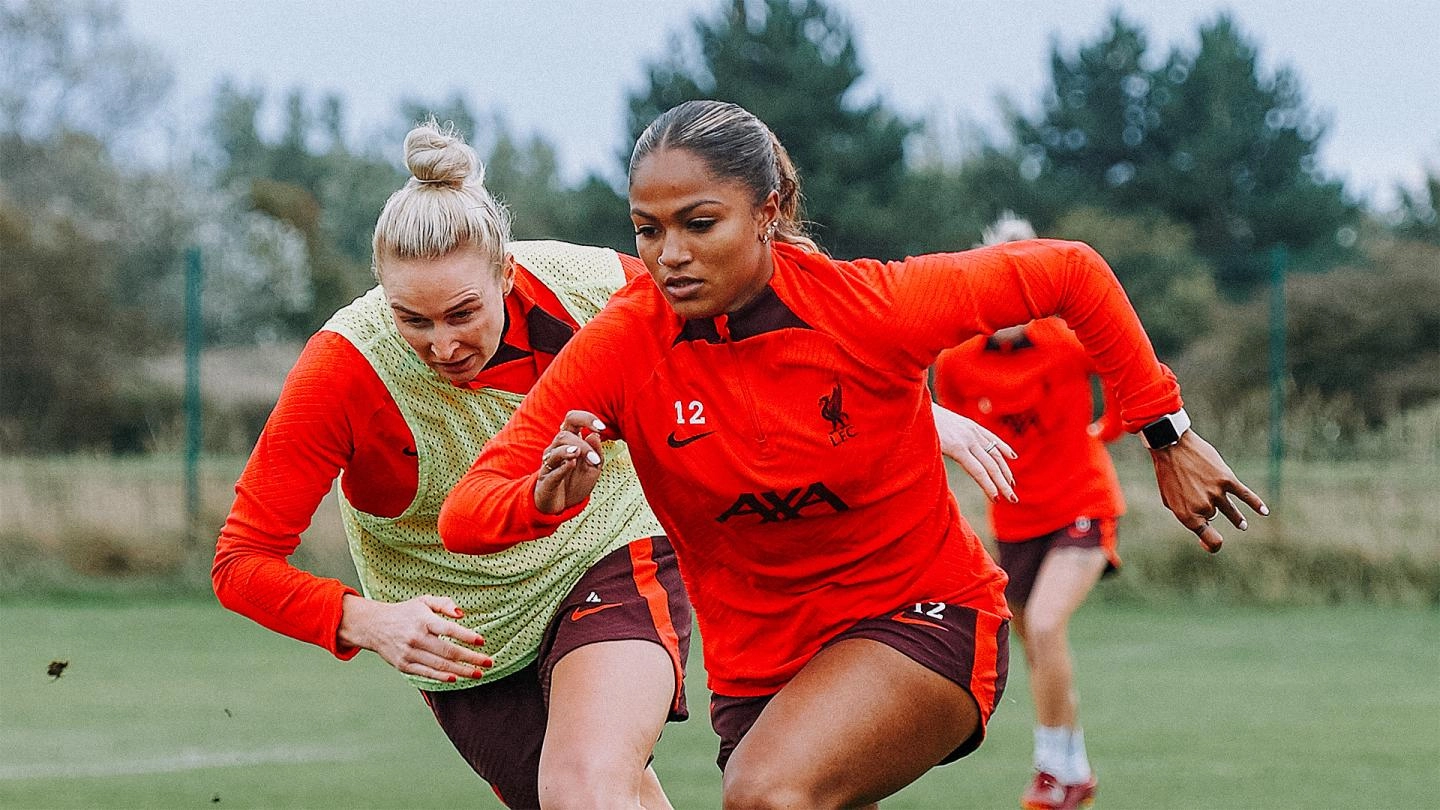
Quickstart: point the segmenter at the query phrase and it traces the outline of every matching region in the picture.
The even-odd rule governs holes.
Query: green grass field
[[[6,600],[0,614],[0,808],[382,808],[498,805],[454,753],[414,691],[372,654],[344,664],[202,601],[57,604]],[[1084,607],[1073,625],[1087,738],[1102,784],[1098,808],[1415,808],[1440,806],[1440,612],[1355,606],[1273,609],[1215,607],[1195,601],[1161,607],[1100,603]],[[969,759],[934,771],[883,806],[887,808],[1013,808],[1027,776],[1031,719],[1023,663],[1016,656],[1011,683],[985,746]],[[698,714],[688,723],[670,726],[657,753],[656,767],[677,808],[717,808],[719,783],[699,661],[693,660],[690,699]],[[58,681],[45,674],[51,660],[70,661]]]

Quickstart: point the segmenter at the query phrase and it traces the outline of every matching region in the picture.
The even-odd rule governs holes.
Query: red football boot
[[[1020,805],[1025,810],[1060,810],[1067,798],[1067,791],[1053,774],[1043,771],[1036,771],[1032,782],[1020,799]]]
[[[1078,784],[1068,784],[1063,786],[1064,797],[1061,803],[1057,806],[1057,810],[1076,810],[1080,808],[1089,807],[1094,801],[1098,785],[1097,777],[1092,772],[1085,782]]]

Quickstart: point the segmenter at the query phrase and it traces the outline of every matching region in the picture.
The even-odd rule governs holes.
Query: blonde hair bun
[[[451,123],[442,128],[433,117],[410,131],[404,140],[405,162],[413,176],[387,200],[377,220],[373,241],[373,270],[378,281],[389,259],[438,258],[462,248],[477,250],[499,278],[506,264],[506,246],[510,239],[510,213],[483,187],[484,169],[474,149],[467,145]]]
[[[474,150],[455,132],[453,124],[447,124],[443,129],[433,117],[408,132],[404,144],[406,166],[419,183],[459,188],[468,180],[477,184],[483,183],[484,169]]]

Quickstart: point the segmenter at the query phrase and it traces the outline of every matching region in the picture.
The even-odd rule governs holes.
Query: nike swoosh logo
[[[407,456],[414,457],[418,457],[418,452],[416,448],[407,447],[402,449],[402,453]]]
[[[577,607],[571,614],[570,621],[578,621],[583,618],[592,614],[597,613],[610,608],[621,606],[621,603],[606,603],[594,607],[586,608]]]
[[[667,444],[673,448],[681,448],[693,442],[713,434],[714,430],[701,433],[682,439],[678,439],[673,431],[667,438]]]
[[[900,612],[891,617],[893,621],[909,624],[926,626],[943,630],[948,632],[948,628],[942,625],[929,621],[908,616],[904,612]]]

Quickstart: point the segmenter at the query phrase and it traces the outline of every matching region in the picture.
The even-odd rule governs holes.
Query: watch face
[[[1167,416],[1147,426],[1143,430],[1147,445],[1152,448],[1164,447],[1178,442],[1179,436],[1171,419]]]

